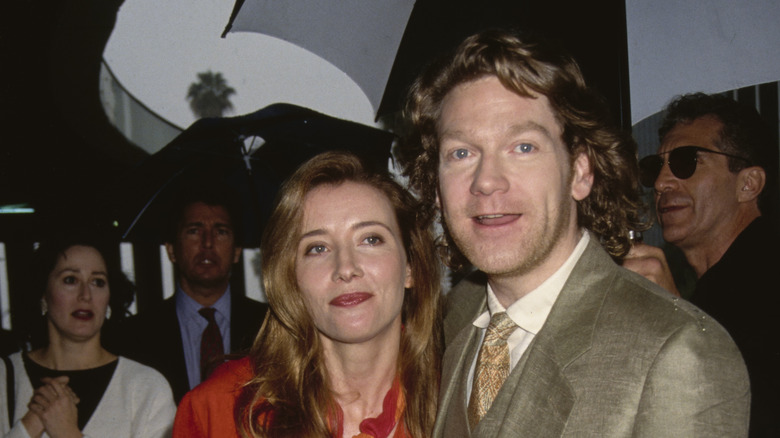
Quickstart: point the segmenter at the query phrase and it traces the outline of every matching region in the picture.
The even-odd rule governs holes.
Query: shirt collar
[[[184,292],[178,284],[177,286],[177,292],[175,295],[176,307],[183,310],[185,314],[197,314],[198,312],[203,306],[196,301]],[[211,307],[216,310],[217,314],[221,314],[226,317],[230,316],[231,300],[231,292],[229,284],[226,291]]]
[[[580,240],[571,254],[558,270],[535,289],[513,303],[506,309],[502,306],[489,284],[487,284],[487,304],[488,310],[482,314],[474,321],[474,325],[480,328],[487,328],[491,315],[505,311],[513,322],[528,332],[536,334],[542,327],[565,283],[585,250],[590,239],[589,233],[584,231]]]

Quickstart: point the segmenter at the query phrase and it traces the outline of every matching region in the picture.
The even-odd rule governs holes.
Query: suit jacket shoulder
[[[718,323],[689,303],[674,297],[645,279],[616,265],[593,238],[564,286],[545,323],[499,392],[491,408],[472,434],[447,428],[447,422],[458,421],[449,411],[462,413],[463,383],[478,345],[477,330],[466,324],[450,342],[445,352],[437,436],[520,437],[619,437],[632,436],[655,437],[669,436],[746,437],[749,390],[744,364],[733,342]],[[461,295],[476,290],[476,285],[465,285]]]
[[[474,271],[467,276],[456,285],[446,296],[444,302],[444,320],[443,325],[445,341],[445,346],[449,344],[452,340],[463,328],[469,324],[486,309],[486,291],[487,277],[482,271]]]
[[[251,347],[268,311],[268,304],[259,302],[244,296],[233,296],[231,303],[231,349],[233,353],[241,353],[246,351]]]

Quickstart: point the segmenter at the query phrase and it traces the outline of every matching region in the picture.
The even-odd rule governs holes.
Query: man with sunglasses
[[[780,436],[780,342],[777,271],[780,267],[780,243],[776,224],[769,219],[778,199],[777,190],[778,148],[755,109],[741,105],[726,96],[697,93],[679,97],[670,104],[659,132],[661,144],[658,154],[640,160],[640,181],[654,190],[655,209],[665,240],[681,249],[698,280],[690,300],[721,323],[739,346],[747,365],[752,388],[751,437]],[[647,245],[635,245],[623,265],[676,292],[663,251]]]

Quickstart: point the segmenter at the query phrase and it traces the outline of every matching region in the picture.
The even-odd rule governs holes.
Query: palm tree
[[[198,81],[190,84],[187,95],[187,99],[194,114],[197,118],[214,117],[220,117],[228,110],[232,110],[233,106],[229,98],[236,93],[236,90],[228,85],[220,72],[214,73],[211,70],[197,74]]]

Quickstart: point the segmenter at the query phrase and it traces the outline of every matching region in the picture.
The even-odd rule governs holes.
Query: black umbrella
[[[135,241],[140,240],[162,242],[169,205],[183,188],[198,184],[211,183],[227,187],[240,202],[243,209],[243,247],[257,247],[278,190],[285,179],[303,162],[319,153],[330,150],[351,151],[359,156],[371,167],[380,171],[387,171],[394,134],[357,123],[336,118],[294,105],[280,103],[271,105],[254,113],[238,117],[201,119],[194,123],[162,149],[143,162],[116,186],[110,190],[110,198],[114,200],[115,223],[125,240]]]

